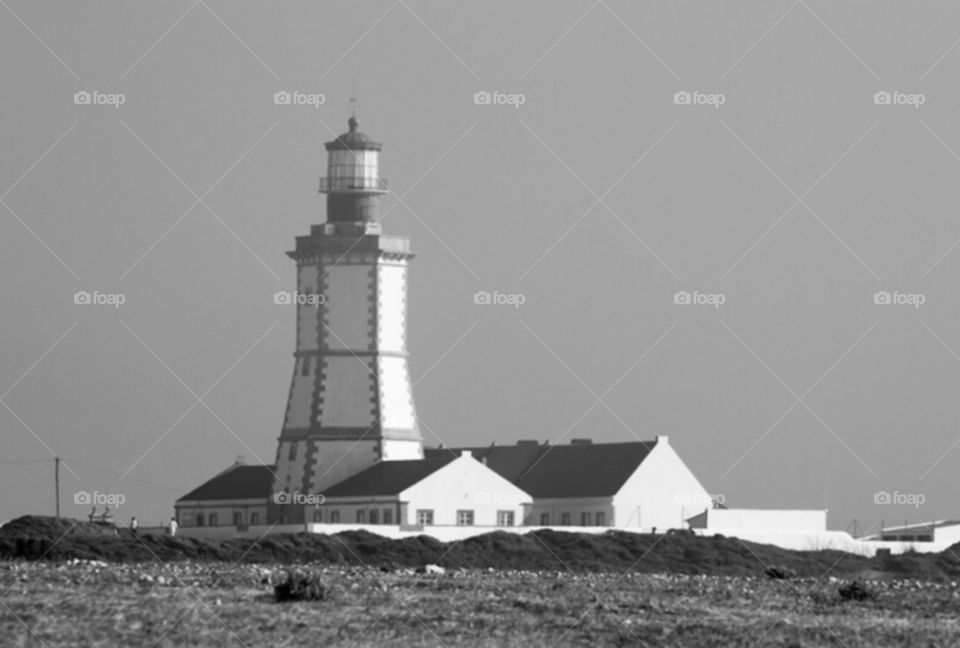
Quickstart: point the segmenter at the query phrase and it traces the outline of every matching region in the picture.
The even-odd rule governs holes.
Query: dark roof
[[[334,140],[325,144],[326,150],[381,150],[382,146],[363,133],[357,131],[358,121],[352,116],[348,122],[349,128],[348,132],[340,135]]]
[[[656,444],[652,442],[637,442],[597,444],[492,446],[476,448],[437,448],[424,450],[427,457],[457,456],[464,449],[471,451],[474,457],[530,495],[535,498],[604,497],[615,495],[639,466]]]
[[[417,483],[451,462],[460,455],[448,454],[444,457],[436,457],[419,460],[383,461],[341,482],[324,491],[325,497],[343,497],[395,495]]]
[[[256,465],[235,465],[204,483],[200,486],[177,500],[178,501],[211,500],[260,499],[269,498],[274,478],[274,466]]]

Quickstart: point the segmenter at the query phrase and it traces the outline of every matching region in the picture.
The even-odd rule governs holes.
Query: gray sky
[[[322,143],[346,128],[352,84],[356,82],[361,129],[384,144],[382,171],[396,194],[384,197],[385,231],[410,236],[418,253],[410,277],[409,344],[422,429],[430,445],[590,438],[609,442],[666,435],[707,489],[736,507],[830,507],[829,526],[955,517],[960,370],[958,317],[960,130],[960,21],[955,3],[828,2],[480,2],[261,3],[241,2],[92,3],[3,1],[0,5],[0,190],[2,289],[0,388],[0,519],[52,510],[52,462],[12,463],[63,455],[63,513],[82,516],[71,495],[80,490],[125,494],[120,517],[168,518],[175,498],[243,455],[272,463],[292,370],[293,311],[272,302],[274,291],[294,288],[293,241],[324,217],[316,183],[326,164]],[[275,105],[275,91],[324,94],[323,106]],[[479,290],[524,295],[522,307],[473,304]],[[124,295],[122,307],[73,304],[81,290]],[[124,95],[122,106],[74,104],[77,91]],[[524,95],[521,106],[474,104],[480,91]],[[723,296],[722,306],[674,304],[676,291]],[[923,505],[875,505],[879,491],[923,496]],[[878,290],[906,300],[924,304],[874,304]],[[718,105],[674,103],[679,91]],[[891,92],[891,104],[874,103],[881,91]]]

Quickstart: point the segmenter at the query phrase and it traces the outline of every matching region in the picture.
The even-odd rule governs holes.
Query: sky
[[[381,171],[393,191],[383,198],[384,231],[411,238],[408,340],[420,427],[428,444],[650,440],[664,434],[708,491],[735,508],[828,508],[831,529],[960,517],[955,481],[960,455],[960,303],[955,290],[960,263],[960,88],[960,24],[955,3],[781,1],[761,2],[299,2],[188,0],[153,3],[0,2],[0,299],[0,519],[54,512],[53,456],[60,456],[62,514],[83,517],[90,507],[73,503],[78,491],[114,495],[119,515],[156,523],[171,516],[174,500],[243,456],[251,463],[272,463],[293,368],[294,312],[272,301],[273,292],[295,288],[294,263],[284,254],[325,215],[316,180],[325,173],[324,143],[345,130],[354,96],[361,130],[383,144]],[[504,303],[475,304],[479,291],[496,292]],[[298,105],[274,103],[283,90],[303,99]],[[106,303],[76,304],[78,291]]]

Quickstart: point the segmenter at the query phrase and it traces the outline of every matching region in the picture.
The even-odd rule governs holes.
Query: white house
[[[960,520],[939,520],[935,521],[887,527],[883,527],[880,533],[865,537],[864,540],[874,540],[908,542],[930,542],[950,546],[960,541]]]
[[[313,521],[323,523],[392,524],[403,527],[460,526],[514,527],[521,524],[532,501],[528,494],[474,458],[468,450],[428,459],[382,462],[334,485],[324,493],[324,502],[314,509]]]
[[[667,436],[657,436],[655,441],[595,444],[579,438],[568,445],[550,445],[521,441],[517,445],[470,448],[472,455],[534,498],[525,524],[531,526],[612,526],[645,530],[682,528],[687,517],[711,503],[710,496],[670,445]],[[451,449],[436,448],[424,450],[426,458],[441,456]]]

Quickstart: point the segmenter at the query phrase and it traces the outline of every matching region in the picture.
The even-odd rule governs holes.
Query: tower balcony
[[[387,193],[388,189],[387,180],[382,178],[348,177],[321,177],[319,184],[319,192],[322,193],[356,192],[361,193]]]

